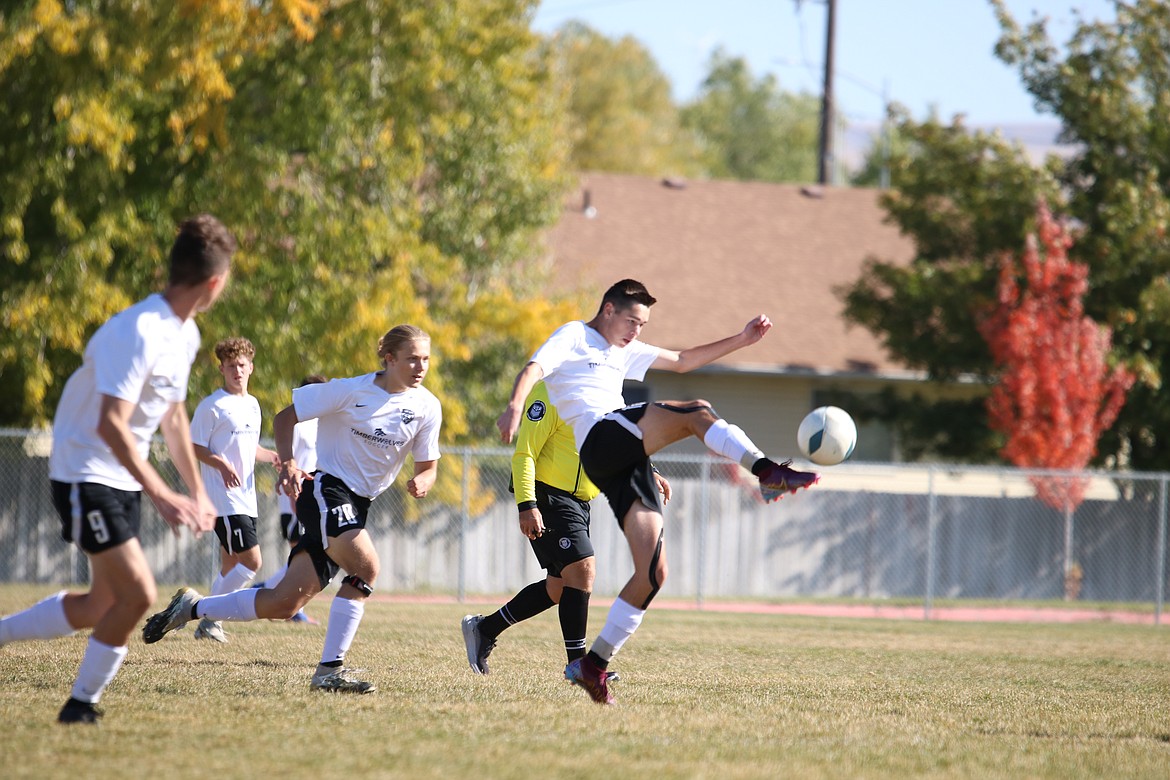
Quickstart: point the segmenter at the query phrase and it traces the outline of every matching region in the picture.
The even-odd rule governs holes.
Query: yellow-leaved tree
[[[443,401],[447,443],[487,441],[516,370],[551,328],[579,312],[578,302],[550,298],[539,274],[540,233],[556,219],[565,187],[564,95],[552,85],[547,59],[529,26],[534,0],[282,0],[266,3],[203,0],[143,4],[134,0],[25,0],[0,11],[0,91],[11,100],[0,123],[0,376],[12,391],[0,399],[0,424],[26,425],[46,422],[88,336],[107,316],[164,284],[165,255],[178,220],[194,212],[212,211],[233,230],[241,244],[227,294],[201,321],[205,349],[192,376],[192,405],[220,381],[207,348],[220,338],[242,334],[257,345],[257,368],[251,387],[269,420],[304,374],[351,375],[377,369],[376,339],[393,325],[409,321],[432,333],[434,362],[428,385]]]

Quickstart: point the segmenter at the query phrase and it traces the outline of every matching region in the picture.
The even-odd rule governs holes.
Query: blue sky
[[[838,108],[851,125],[877,124],[883,113],[883,91],[922,119],[933,106],[946,121],[957,113],[965,113],[969,125],[1001,127],[1053,122],[1037,113],[1014,71],[993,56],[999,29],[988,0],[836,0],[836,93]],[[710,53],[721,45],[729,55],[745,57],[756,76],[772,72],[785,90],[820,95],[825,41],[826,0],[634,0],[542,0],[533,27],[548,33],[570,19],[580,19],[609,37],[632,35],[647,47],[672,83],[677,101],[693,98],[704,75]],[[1085,18],[1111,20],[1115,17],[1111,0],[1007,0],[1008,9],[1022,24],[1031,20],[1035,12],[1050,18],[1049,35],[1059,43],[1065,42],[1074,28],[1073,7]]]

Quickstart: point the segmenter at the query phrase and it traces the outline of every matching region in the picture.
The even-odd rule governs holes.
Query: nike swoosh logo
[[[355,404],[355,408],[362,408],[367,406],[367,404]]]

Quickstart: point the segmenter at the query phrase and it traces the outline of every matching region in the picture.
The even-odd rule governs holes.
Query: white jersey
[[[171,406],[185,402],[190,369],[199,348],[200,334],[194,321],[179,318],[162,295],[154,294],[113,316],[95,332],[86,347],[81,367],[71,375],[65,386],[54,418],[52,453],[49,460],[49,477],[67,483],[91,482],[126,491],[140,491],[143,487],[116,458],[97,432],[102,395],[132,402],[135,407],[128,424],[138,452],[144,460],[148,457],[150,441]]]
[[[241,481],[239,486],[227,489],[221,472],[200,461],[203,484],[218,516],[239,515],[257,517],[257,500],[255,486],[256,453],[259,443],[262,416],[258,401],[251,395],[232,395],[221,387],[202,400],[191,418],[191,442],[206,448],[232,465]]]
[[[609,344],[602,334],[582,321],[573,321],[558,328],[530,359],[542,368],[550,400],[562,418],[572,426],[577,447],[579,451],[589,431],[596,422],[607,414],[624,406],[622,387],[625,379],[643,380],[647,371],[660,354],[660,349],[636,340],[623,347],[616,347]]]
[[[316,447],[318,422],[315,418],[295,424],[293,431],[293,442],[292,451],[298,467],[305,472],[312,473],[317,467]],[[295,508],[290,498],[282,492],[278,491],[278,505],[280,514],[295,514]]]
[[[416,462],[434,461],[440,457],[438,442],[442,413],[438,399],[424,387],[411,388],[399,393],[388,393],[375,383],[376,373],[303,386],[293,390],[292,397],[298,420],[318,419],[317,469],[341,479],[353,492],[370,499],[377,497],[391,485],[401,469],[408,454],[412,454]]]

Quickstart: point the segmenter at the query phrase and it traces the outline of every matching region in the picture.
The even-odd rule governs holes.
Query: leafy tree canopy
[[[242,244],[227,295],[200,321],[206,346],[227,335],[247,335],[259,350],[252,390],[267,411],[281,408],[301,376],[314,371],[338,377],[376,369],[376,339],[393,324],[411,321],[432,333],[435,362],[429,386],[443,399],[447,439],[487,437],[518,360],[577,307],[547,296],[530,262],[540,251],[536,236],[558,215],[567,147],[560,139],[564,112],[538,39],[529,29],[532,0],[276,0],[264,3],[25,0],[0,13],[0,89],[9,102],[0,124],[0,371],[9,391],[0,403],[0,424],[46,422],[88,336],[107,316],[162,285],[165,259],[177,221],[200,210],[217,214]],[[190,393],[195,400],[218,384],[219,375],[206,355],[197,364]]]
[[[1170,468],[1170,402],[1158,391],[1170,357],[1170,245],[1167,238],[1170,143],[1165,118],[1170,101],[1170,61],[1166,57],[1170,20],[1164,3],[1148,0],[1119,5],[1116,23],[1080,23],[1063,51],[1050,41],[1042,19],[1021,28],[998,0],[992,0],[1004,31],[996,50],[1001,58],[1017,67],[1038,105],[1061,119],[1062,141],[1073,146],[1072,155],[1034,166],[1023,151],[992,134],[968,132],[959,117],[947,126],[932,118],[917,123],[902,112],[895,114],[896,133],[910,143],[905,150],[894,149],[890,168],[896,190],[883,197],[891,218],[917,245],[916,256],[908,267],[871,257],[862,278],[844,292],[848,317],[876,332],[894,355],[938,379],[992,375],[991,355],[977,333],[975,316],[994,296],[998,253],[1021,245],[1032,224],[1032,206],[1042,197],[1081,228],[1070,257],[1089,268],[1085,314],[1112,329],[1115,357],[1133,369],[1137,380],[1114,426],[1103,436],[1098,457],[1116,456],[1136,469]],[[969,417],[950,420],[950,427],[986,426],[986,420]],[[913,416],[927,411],[907,404],[898,413]],[[970,459],[988,459],[992,450],[969,452]]]
[[[711,56],[708,74],[696,99],[682,109],[682,125],[693,132],[698,139],[703,166],[712,177],[774,182],[811,182],[817,179],[817,155],[820,120],[820,100],[815,96],[785,92],[772,74],[759,79],[753,77],[745,60],[729,56],[720,49]]]

